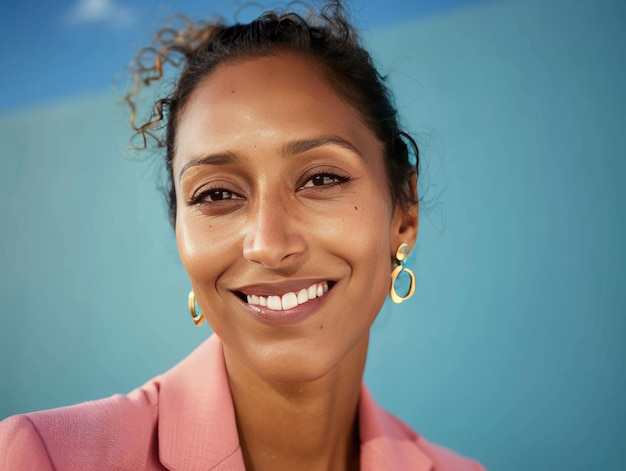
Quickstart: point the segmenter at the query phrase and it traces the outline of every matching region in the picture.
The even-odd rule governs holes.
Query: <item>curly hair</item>
[[[291,10],[276,10],[265,13],[248,23],[227,25],[223,20],[194,22],[182,16],[183,28],[166,27],[158,31],[151,46],[140,50],[133,67],[135,87],[124,97],[131,110],[130,123],[135,132],[133,139],[140,138],[141,148],[147,148],[149,139],[166,150],[165,161],[168,178],[165,190],[171,223],[175,227],[176,213],[176,200],[172,168],[176,145],[176,132],[179,116],[187,101],[200,82],[218,66],[225,63],[288,52],[301,54],[313,60],[320,68],[334,90],[360,113],[365,123],[383,144],[387,180],[393,203],[407,208],[418,203],[413,179],[419,174],[419,151],[413,137],[399,128],[397,112],[391,92],[385,84],[385,78],[377,70],[370,55],[362,45],[358,34],[351,24],[346,11],[339,0],[325,2],[317,13],[312,10],[304,17]],[[155,101],[149,120],[137,125],[135,96],[143,88],[165,78],[164,68],[168,64],[180,70],[171,93]]]

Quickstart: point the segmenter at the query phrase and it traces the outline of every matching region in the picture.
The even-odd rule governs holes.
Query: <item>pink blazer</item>
[[[178,365],[127,395],[115,395],[109,398],[62,408],[10,417],[0,423],[0,470],[72,471],[77,470],[152,470],[189,471],[223,470],[244,471],[244,463],[238,438],[233,405],[225,369],[221,340],[213,335]],[[484,470],[480,464],[439,446],[429,443],[402,422],[379,407],[363,385],[359,412],[361,444],[361,469],[365,471],[395,470],[444,471]]]

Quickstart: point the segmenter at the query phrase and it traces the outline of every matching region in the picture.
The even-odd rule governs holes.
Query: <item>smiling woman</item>
[[[430,443],[374,403],[362,381],[370,329],[390,289],[396,302],[406,298],[396,293],[394,283],[418,234],[417,145],[399,126],[389,93],[338,3],[330,2],[317,14],[304,18],[293,13],[270,12],[248,24],[189,24],[183,31],[163,30],[153,65],[137,67],[137,80],[148,84],[163,77],[162,64],[181,54],[184,62],[173,93],[157,102],[152,120],[135,128],[144,139],[154,136],[163,148],[170,179],[169,206],[181,259],[191,283],[190,312],[198,325],[206,318],[215,334],[175,368],[127,395],[61,409],[10,418],[0,426],[0,462],[8,469],[84,469],[381,470],[479,470],[480,464]],[[166,128],[164,140],[158,138],[162,122]],[[411,163],[410,147],[417,161]]]
[[[250,372],[265,380],[285,383],[308,382],[339,374],[341,369],[360,371],[362,359],[352,356],[352,362],[344,362],[350,351],[366,351],[367,333],[386,296],[391,268],[391,256],[402,242],[413,244],[417,223],[416,210],[406,212],[392,203],[386,182],[381,143],[352,107],[345,104],[329,85],[312,60],[297,54],[284,52],[220,66],[196,87],[179,119],[173,167],[177,200],[176,231],[180,255],[190,279],[199,305],[216,334]],[[200,159],[201,165],[188,166],[206,154],[230,157],[210,162]],[[267,297],[266,307],[247,302],[248,296]],[[294,298],[303,290],[307,293],[307,302],[293,307]],[[317,296],[308,301],[308,288],[315,287]]]

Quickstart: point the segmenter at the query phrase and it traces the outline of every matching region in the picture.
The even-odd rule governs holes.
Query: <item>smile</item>
[[[278,295],[263,296],[257,295],[245,295],[247,303],[251,305],[265,307],[270,310],[279,311],[288,310],[304,304],[311,300],[321,297],[330,289],[327,281],[319,283],[315,283],[307,288],[303,288],[296,292],[294,291],[285,293],[280,296]]]

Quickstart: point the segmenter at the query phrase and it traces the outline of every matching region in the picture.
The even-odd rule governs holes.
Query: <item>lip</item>
[[[314,315],[326,301],[333,291],[335,282],[328,280],[311,279],[309,280],[296,280],[277,283],[248,285],[236,290],[233,290],[233,294],[246,311],[258,320],[264,323],[277,325],[294,324],[302,321]],[[279,296],[286,293],[301,290],[315,283],[321,283],[325,281],[328,282],[329,289],[323,296],[311,299],[305,303],[290,309],[277,311],[263,306],[250,304],[243,300],[240,293],[251,294],[255,294],[259,296]]]
[[[273,283],[260,283],[247,285],[230,290],[236,293],[242,293],[246,295],[269,296],[281,296],[288,292],[296,292],[296,293],[302,289],[307,289],[310,285],[327,282],[329,285],[329,289],[334,284],[334,280],[326,279],[303,279],[301,280],[290,280]]]

